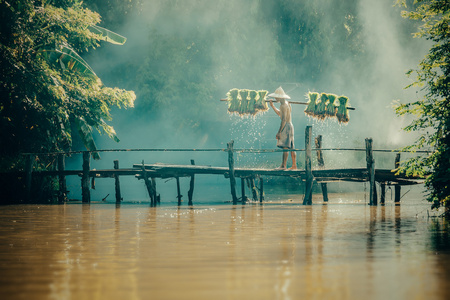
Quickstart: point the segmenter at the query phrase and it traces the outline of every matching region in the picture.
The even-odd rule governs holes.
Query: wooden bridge
[[[102,150],[98,152],[125,151],[219,151],[228,152],[228,167],[220,167],[196,165],[192,159],[190,165],[178,165],[157,163],[151,164],[138,163],[129,168],[119,168],[119,160],[114,160],[114,169],[100,170],[91,170],[90,165],[91,152],[85,151],[66,153],[28,154],[26,166],[24,173],[27,195],[30,196],[32,176],[59,176],[59,202],[65,202],[67,193],[66,176],[75,175],[81,177],[82,195],[82,201],[86,203],[90,202],[90,182],[98,178],[115,178],[115,185],[116,203],[122,200],[119,177],[124,176],[133,176],[144,181],[150,198],[150,205],[157,205],[160,201],[160,197],[157,192],[156,185],[156,178],[175,178],[177,183],[178,205],[181,205],[181,198],[179,177],[190,177],[189,201],[188,205],[193,205],[193,194],[195,182],[195,175],[203,174],[208,175],[219,175],[229,178],[232,203],[236,204],[240,201],[244,203],[248,199],[245,194],[245,182],[250,188],[253,201],[264,202],[264,177],[271,176],[292,177],[301,179],[305,184],[304,206],[312,204],[312,189],[314,180],[320,184],[324,201],[328,202],[327,183],[339,181],[362,182],[369,182],[369,205],[378,205],[378,198],[375,183],[379,183],[381,187],[380,203],[385,204],[385,189],[387,185],[395,186],[395,202],[400,203],[400,186],[422,183],[424,178],[396,175],[394,169],[398,167],[400,160],[400,153],[396,153],[393,169],[376,169],[373,152],[378,151],[395,153],[391,150],[372,150],[373,141],[369,138],[365,140],[366,149],[325,149],[321,147],[323,137],[319,136],[315,139],[315,149],[312,148],[312,126],[307,126],[305,132],[305,149],[294,149],[298,152],[305,152],[305,168],[296,170],[285,170],[235,167],[234,152],[245,152],[258,153],[291,151],[278,149],[234,149],[234,141],[229,142],[226,149],[128,149]],[[366,166],[359,168],[335,169],[325,169],[322,152],[327,150],[354,151],[365,151],[366,157]],[[33,158],[37,155],[58,155],[57,171],[33,171]],[[73,153],[83,153],[83,165],[81,170],[65,170],[65,156]],[[239,201],[236,191],[236,178],[241,178],[241,196]],[[312,151],[316,151],[318,166],[312,169]]]

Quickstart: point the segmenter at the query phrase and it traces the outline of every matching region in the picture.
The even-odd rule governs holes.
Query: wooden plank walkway
[[[193,179],[195,175],[220,175],[230,179],[230,167],[216,167],[208,165],[182,165],[157,163],[155,164],[133,164],[137,179],[145,179],[144,175],[151,178],[176,178],[178,191],[179,177],[189,177]],[[254,181],[257,177],[260,180],[259,197],[261,203],[263,200],[263,177],[269,177],[274,176],[298,178],[303,181],[307,181],[306,171],[301,169],[295,170],[284,170],[257,168],[233,168],[234,173],[234,177],[241,178],[241,191],[242,195],[241,199],[245,199],[244,180],[249,180],[252,188],[253,196],[253,200],[257,202],[257,197],[254,191],[256,186]],[[323,184],[331,182],[339,182],[343,181],[354,182],[370,182],[369,172],[367,168],[351,168],[347,169],[320,169],[312,170],[313,180],[321,184],[324,190]],[[414,177],[410,177],[403,175],[396,175],[393,169],[375,169],[375,175],[374,182],[378,182],[382,186],[381,197],[381,202],[384,203],[384,189],[386,185],[411,185],[423,183],[423,178]],[[150,197],[154,197],[156,187],[153,183],[149,188],[152,193]],[[324,201],[328,200],[327,192],[323,191]],[[235,188],[232,183],[232,192]],[[191,192],[193,188],[193,184],[191,184]],[[378,204],[375,199],[374,205]],[[399,202],[400,198],[395,201]],[[142,171],[145,170],[145,175]],[[189,201],[192,202],[192,197]]]
[[[377,191],[376,182],[381,186],[381,203],[384,203],[386,185],[391,185],[395,187],[395,202],[399,203],[401,198],[400,191],[402,185],[410,185],[422,183],[424,178],[396,175],[394,170],[388,169],[376,169],[373,151],[389,151],[387,150],[372,150],[373,141],[369,138],[365,140],[366,145],[365,149],[322,149],[322,136],[315,137],[315,149],[312,149],[312,126],[307,126],[305,130],[305,150],[295,149],[293,150],[305,152],[305,168],[296,170],[285,170],[261,168],[254,168],[234,167],[234,153],[239,152],[250,152],[248,153],[291,151],[287,150],[263,149],[258,150],[250,149],[233,149],[234,141],[227,143],[227,149],[147,149],[146,151],[219,151],[228,153],[228,167],[205,165],[196,165],[192,159],[190,165],[166,164],[161,163],[147,164],[142,163],[133,165],[132,168],[119,168],[119,160],[114,160],[114,169],[107,169],[101,170],[91,169],[91,155],[89,151],[80,152],[83,157],[82,170],[65,170],[65,157],[75,153],[59,153],[27,154],[25,169],[21,172],[10,172],[9,175],[23,177],[28,195],[31,190],[32,176],[55,176],[59,178],[59,189],[58,200],[61,203],[67,200],[66,176],[81,176],[82,198],[83,203],[90,203],[90,185],[95,186],[95,178],[115,178],[116,203],[122,201],[119,176],[133,176],[144,180],[152,205],[156,205],[159,201],[159,196],[156,191],[156,178],[175,178],[177,183],[178,199],[178,204],[181,205],[180,183],[178,178],[190,176],[189,205],[193,205],[192,199],[196,175],[219,175],[229,178],[233,205],[239,201],[236,192],[236,178],[241,178],[241,201],[247,199],[245,195],[245,186],[250,187],[253,198],[256,202],[258,191],[255,180],[259,180],[259,199],[261,203],[264,197],[263,186],[264,182],[263,177],[272,177],[276,176],[297,178],[305,182],[305,192],[303,204],[308,205],[312,204],[312,192],[313,182],[319,183],[322,190],[324,202],[328,201],[327,188],[327,183],[340,181],[359,182],[369,182],[369,205],[377,205]],[[322,152],[327,150],[340,151],[366,151],[366,166],[359,168],[326,169]],[[41,171],[33,169],[33,163],[37,155],[57,155],[57,164],[50,170]],[[312,167],[312,151],[316,151],[318,166]],[[393,168],[398,168],[401,154],[397,152]],[[123,151],[133,151],[133,149],[127,149]],[[145,149],[136,149],[137,152]],[[106,152],[114,150],[101,150]]]
[[[229,167],[215,167],[208,165],[181,165],[157,163],[155,164],[134,164],[133,169],[125,171],[127,175],[134,173],[138,176],[141,176],[142,165],[147,170],[148,176],[160,178],[185,177],[201,174],[222,175],[229,179]],[[367,168],[350,168],[346,169],[320,169],[312,170],[314,178],[317,182],[327,182],[348,181],[365,182],[369,180]],[[306,180],[306,174],[305,170],[283,170],[259,168],[234,168],[235,177],[270,176],[292,177]],[[403,185],[409,185],[422,183],[423,178],[400,175],[395,175],[394,170],[388,169],[375,169],[375,181]],[[111,177],[111,175],[105,175],[116,170],[97,170],[90,173],[107,176],[104,177]]]

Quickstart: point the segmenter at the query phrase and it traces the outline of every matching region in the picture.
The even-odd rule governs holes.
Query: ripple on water
[[[48,298],[65,299],[92,298],[94,294],[103,299],[139,299],[151,297],[157,299],[193,298],[197,299],[226,298],[294,299],[315,297],[321,299],[392,299],[421,298],[444,299],[448,296],[446,286],[448,281],[450,260],[446,225],[440,221],[427,219],[428,204],[413,199],[399,207],[389,202],[386,206],[370,207],[357,196],[343,194],[324,205],[317,200],[313,206],[302,206],[299,202],[275,202],[262,205],[209,205],[179,208],[166,206],[151,208],[146,205],[123,205],[119,209],[112,205],[73,205],[45,206],[27,205],[0,207],[0,281],[2,298]]]

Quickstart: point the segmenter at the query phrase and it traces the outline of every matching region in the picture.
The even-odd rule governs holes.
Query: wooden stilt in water
[[[241,189],[242,203],[245,204],[247,200],[247,198],[245,192],[245,181],[246,179],[242,177],[241,178]]]
[[[160,195],[157,194],[156,185],[156,179],[153,177],[151,177],[151,181],[153,194],[155,204],[160,204]]]
[[[398,184],[396,184],[394,188],[394,199],[395,205],[399,205],[400,204],[401,192],[401,186]],[[398,153],[396,154],[395,163],[395,169],[397,169],[398,168],[400,164],[400,160],[401,156],[400,153]]]
[[[82,184],[82,202],[85,203],[90,203],[90,198],[89,181],[90,161],[90,154],[88,151],[84,151],[86,152],[83,152],[83,166],[82,181],[81,186]]]
[[[386,189],[386,185],[383,181],[383,183],[381,183],[381,190],[380,203],[381,205],[385,205],[385,197]]]
[[[177,190],[178,206],[181,206],[182,194],[181,196],[180,187],[180,182],[179,177],[176,177]]]
[[[318,165],[320,168],[324,168],[324,160],[321,148],[322,144],[322,135],[320,135],[315,138],[315,146],[317,150],[316,151],[318,163]],[[321,183],[320,186],[321,184],[322,193],[324,202],[328,202],[327,183]]]
[[[376,201],[377,201],[376,197],[374,200],[375,191],[374,193],[375,185],[375,161],[373,158],[373,142],[372,138],[367,138],[365,139],[366,149],[366,157],[368,176],[369,181],[370,185],[369,192],[369,205],[377,205]]]
[[[154,197],[153,189],[152,185],[151,180],[147,178],[146,184],[147,188],[150,198],[150,206],[152,207],[156,206],[156,199]]]
[[[148,178],[147,172],[144,165],[144,161],[142,161],[142,176],[144,180],[150,199],[150,205],[151,207],[155,206],[156,202],[154,198],[153,188],[152,184]]]
[[[115,191],[116,203],[120,203],[122,201],[120,185],[119,175],[118,174],[114,174],[115,182]],[[118,170],[119,168],[119,161],[117,160],[115,160],[113,161],[114,165],[114,169]]]
[[[260,203],[262,203],[264,199],[264,182],[262,177],[260,175],[259,179],[260,185]]]
[[[193,205],[193,193],[194,189],[195,175],[191,175],[190,184],[190,188],[188,192],[188,205],[191,206]],[[191,159],[191,165],[195,165],[195,161]]]
[[[61,203],[65,202],[67,197],[66,198],[67,189],[66,178],[64,174],[63,173],[65,170],[65,155],[63,154],[59,154],[58,157],[58,171],[60,172],[59,177],[59,187],[58,202]]]
[[[228,160],[229,168],[230,184],[232,199],[234,205],[236,205],[238,200],[237,198],[236,191],[236,183],[234,171],[234,165],[233,148],[234,142],[233,140],[228,143],[227,142]]]
[[[328,197],[327,184],[325,183],[321,183],[321,187],[322,191],[323,199],[324,202],[328,202]]]
[[[255,182],[255,177],[253,176],[249,179],[250,181],[250,185],[252,192],[252,198],[254,202],[258,201],[258,196],[256,187]]]
[[[33,166],[35,158],[33,155],[28,155],[26,156],[25,167],[25,187],[26,191],[25,198],[26,202],[30,202],[31,200],[32,177],[33,167]]]
[[[311,157],[311,153],[312,149],[311,145],[312,135],[312,126],[306,126],[305,135],[305,171],[306,175],[305,188],[305,194],[303,202],[303,205],[312,205],[312,197],[313,177],[312,172]]]
[[[373,205],[378,205],[378,201],[377,186],[377,182],[375,181],[374,180],[373,196],[374,202],[375,204]]]

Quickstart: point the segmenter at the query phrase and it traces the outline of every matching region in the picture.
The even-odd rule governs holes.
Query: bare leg
[[[282,169],[282,170],[286,169],[287,162],[288,156],[288,152],[283,152],[282,155],[282,162],[280,167],[276,169]],[[284,147],[283,149],[285,149]]]
[[[284,169],[285,169],[287,165],[288,153],[289,152],[283,152],[282,163],[281,167]]]
[[[291,151],[292,167],[288,169],[291,170],[295,170],[297,169],[296,158],[296,153],[295,151]]]

